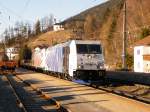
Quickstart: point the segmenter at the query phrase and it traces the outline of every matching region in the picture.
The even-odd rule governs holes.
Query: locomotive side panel
[[[68,74],[69,72],[69,61],[70,47],[69,46],[65,46],[64,48],[63,46],[63,72]]]
[[[75,41],[71,41],[70,46],[69,44],[70,48],[69,61],[69,74],[72,78],[75,70],[76,72],[77,66],[77,56],[76,49],[76,45]]]

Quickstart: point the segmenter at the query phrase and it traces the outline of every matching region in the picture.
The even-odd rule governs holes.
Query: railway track
[[[118,80],[110,80],[106,79],[104,82],[102,81],[94,83],[93,82],[91,83],[85,83],[84,85],[92,87],[98,89],[111,93],[119,95],[125,97],[132,99],[148,104],[150,104],[150,98],[146,98],[142,97],[137,94],[134,94],[131,92],[119,90],[114,89],[113,87],[120,85],[124,86],[125,85],[130,85],[130,83],[133,87],[135,85],[136,88],[136,84],[131,82],[125,81],[121,82],[120,80],[116,81]],[[147,91],[148,92],[150,93],[150,87],[146,85],[142,85],[142,86],[146,86],[148,88]],[[46,72],[46,73],[42,71],[39,72],[43,73],[42,72],[46,74],[49,75],[51,74],[49,72]],[[53,75],[50,75],[55,77],[56,77],[56,74],[55,76],[53,72]],[[67,80],[69,79],[63,78],[60,79]]]
[[[146,85],[132,83],[132,82],[125,81],[121,82],[120,80],[116,81],[118,80],[114,80],[106,79],[105,81],[93,82],[83,84],[82,82],[83,86],[84,85],[92,87],[98,89],[111,93],[122,96],[128,98],[142,102],[148,104],[150,104],[150,98],[145,98],[140,96],[140,95],[132,93],[133,92],[118,90],[120,89],[116,90],[115,87],[120,86],[120,87],[123,86],[121,87],[126,86],[128,91],[128,88],[129,90],[132,85],[132,88],[136,88],[137,86],[137,85],[146,87],[147,89],[147,93],[149,93],[150,95],[150,87]],[[62,80],[69,80],[65,78],[65,79]],[[82,84],[80,82],[79,84]]]
[[[62,105],[57,101],[53,98],[42,91],[40,91],[42,90],[34,86],[27,81],[22,80],[21,78],[16,75],[16,77],[24,83],[29,86],[35,91],[39,94],[45,99],[49,101],[54,104],[57,108],[57,111],[60,112],[72,112],[70,110]]]
[[[14,83],[13,85],[11,78],[10,80],[10,76],[5,76],[7,79],[11,89],[12,89],[13,93],[14,94],[16,98],[16,102],[18,107],[20,110],[20,111],[24,112],[28,112],[27,111],[25,107],[21,101],[20,97],[18,96],[18,92],[17,91],[14,87]]]
[[[111,84],[115,82],[113,82],[109,85],[107,84],[105,85],[101,83],[97,82],[95,83],[85,84],[88,86],[93,87],[97,89],[98,89],[111,93],[119,95],[125,97],[139,101],[147,104],[150,104],[150,99],[148,98],[141,97],[140,95],[127,91],[131,88],[132,85],[132,88],[137,88],[137,86],[142,86],[146,87],[147,91],[144,93],[150,94],[150,87],[144,85],[140,85],[132,84],[131,85],[127,83],[125,84],[117,83],[119,84],[113,84],[116,86],[114,86]],[[124,86],[126,87],[126,92],[124,89],[124,91],[120,89],[116,89],[118,85],[119,87],[120,85],[120,88]]]
[[[41,104],[37,102],[34,101],[33,97],[31,97],[33,93],[31,94],[30,92],[30,94],[22,88],[26,86],[27,85],[25,85],[20,81],[17,79],[15,81],[12,75],[8,75],[6,76],[9,82],[11,87],[13,90],[13,92],[17,98],[17,102],[18,106],[22,111],[23,112],[30,112],[34,111],[39,112],[46,112],[45,110],[41,108],[42,106],[43,105],[44,105],[45,102],[43,102],[43,104]],[[33,92],[35,91],[30,90]],[[35,93],[34,96],[36,95]]]
[[[95,88],[96,89],[102,90],[107,92],[122,96],[128,98],[142,102],[148,104],[150,104],[150,98],[146,98],[142,97],[139,95],[135,93],[130,92],[128,91],[132,85],[132,88],[137,88],[137,86],[143,86],[145,89],[145,86],[147,90],[146,93],[149,94],[150,94],[150,87],[146,85],[136,84],[129,82],[124,82],[126,81],[122,82],[118,81],[118,83],[115,79],[115,82],[111,80],[111,82],[109,79],[108,83],[106,80],[105,82],[101,81],[86,83],[82,84],[84,83],[78,83],[80,84]],[[126,86],[126,91],[124,91],[120,89],[121,90],[117,89],[117,90],[115,89],[118,85],[120,88],[124,86]],[[66,80],[68,79],[64,79],[62,80]]]
[[[103,81],[92,82],[83,84],[84,83],[78,83],[81,84],[92,87],[98,89],[111,93],[122,96],[128,98],[142,102],[148,104],[150,104],[150,97],[148,98],[141,97],[140,95],[127,91],[123,91],[118,89],[116,91],[115,87],[120,86],[120,88],[124,86],[126,86],[126,90],[130,90],[131,85],[133,89],[134,88],[137,88],[137,85],[140,86],[146,87],[147,89],[147,94],[149,93],[150,95],[150,86],[146,85],[139,84],[135,84],[134,82],[123,81],[110,79],[106,79],[105,81],[101,80]],[[72,81],[65,78],[62,78],[61,79],[70,81]],[[50,75],[49,72],[48,75]],[[55,74],[54,76],[56,77]],[[59,78],[58,76],[57,78]]]
[[[58,102],[54,99],[45,94],[37,88],[31,85],[25,81],[24,81],[20,79],[19,78],[19,77],[12,75],[5,75],[4,77],[6,78],[9,84],[9,85],[13,92],[13,94],[16,98],[16,103],[18,107],[19,112],[66,112],[70,111],[64,107]]]
[[[19,109],[16,103],[17,98],[13,93],[13,91],[8,82],[7,78],[4,76],[0,75],[0,112],[21,112],[21,111],[20,107]]]

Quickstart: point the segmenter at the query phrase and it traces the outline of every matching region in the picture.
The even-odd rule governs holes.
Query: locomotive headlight
[[[81,69],[81,66],[79,64],[78,68]]]
[[[99,69],[104,69],[104,63],[99,63],[97,67]]]
[[[90,55],[89,54],[88,59],[92,59],[92,56]]]
[[[83,69],[83,65],[78,65],[77,69],[78,68],[79,69]]]
[[[104,66],[99,66],[100,69],[104,69]]]

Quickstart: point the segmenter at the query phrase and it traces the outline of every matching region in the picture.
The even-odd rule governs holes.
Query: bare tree
[[[9,44],[10,37],[8,29],[5,29],[4,34],[5,42],[8,46]]]
[[[46,31],[51,30],[49,29],[53,26],[54,22],[54,17],[51,13],[49,16],[46,16],[41,19],[41,29],[42,31]]]

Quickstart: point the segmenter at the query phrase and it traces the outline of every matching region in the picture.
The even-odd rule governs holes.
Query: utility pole
[[[10,15],[9,17],[9,39],[11,39],[11,35],[10,22]],[[11,52],[11,48],[8,48],[10,54],[8,55],[10,56],[9,60],[13,60],[11,59],[12,57],[11,56],[12,50]],[[8,44],[8,46],[9,46],[9,45]],[[7,51],[6,50],[6,52],[7,52]]]
[[[127,69],[126,58],[127,52],[126,54],[127,50],[126,52],[127,42],[127,36],[126,32],[127,34],[126,29],[127,25],[126,24],[127,20],[126,15],[126,0],[125,0],[124,4],[123,13],[123,50],[122,59],[123,69]]]
[[[26,24],[26,36],[28,40],[29,37],[29,24]]]

